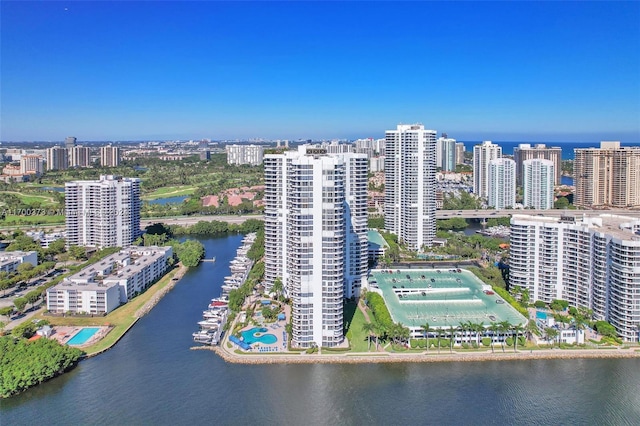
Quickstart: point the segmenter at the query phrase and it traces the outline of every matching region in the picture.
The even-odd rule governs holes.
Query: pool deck
[[[256,326],[252,324],[239,330],[241,333],[255,328],[265,328],[268,330],[258,335],[270,334],[276,336],[276,342],[269,344],[262,342],[257,342],[251,343],[251,352],[256,352],[260,353],[265,352],[287,352],[287,342],[285,338],[285,330],[284,326],[287,322],[285,320],[281,320],[274,323],[266,323]]]
[[[113,328],[108,326],[90,326],[86,327],[72,326],[53,326],[53,334],[49,337],[64,345],[76,335],[80,331],[85,328],[98,328],[99,330],[90,337],[86,342],[81,345],[73,345],[73,347],[82,348],[90,346],[103,338]]]

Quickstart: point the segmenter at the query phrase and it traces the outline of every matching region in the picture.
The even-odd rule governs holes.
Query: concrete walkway
[[[227,348],[225,340],[220,346],[208,347],[199,347],[193,349],[206,349],[214,351],[226,361],[232,363],[260,364],[295,363],[361,363],[426,362],[461,362],[497,361],[506,360],[517,361],[545,359],[576,359],[599,358],[640,358],[640,348],[636,347],[622,349],[618,348],[604,349],[545,349],[504,352],[499,351],[492,354],[491,350],[478,352],[443,352],[439,354],[437,352],[405,353],[374,352],[356,353],[351,352],[326,354],[299,354],[290,352],[286,354],[272,355],[268,354],[238,354],[234,352],[235,348]]]

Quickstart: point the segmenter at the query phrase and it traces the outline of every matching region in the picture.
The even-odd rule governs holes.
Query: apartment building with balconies
[[[145,290],[157,280],[164,275],[168,267],[168,260],[173,254],[172,247],[157,247],[139,247],[126,249],[102,259],[100,262],[90,265],[65,279],[57,285],[47,289],[47,309],[53,313],[71,313],[106,314]]]
[[[594,318],[610,322],[625,341],[638,341],[638,325],[640,321],[640,220],[629,217],[603,214],[595,217],[569,216],[557,218],[523,215],[514,215],[511,220],[510,261],[509,285],[529,289],[532,301],[541,300],[548,303],[555,299],[564,299],[574,306],[582,306],[593,310]]]
[[[140,224],[140,178],[126,178],[109,175],[105,175],[96,180],[76,181],[66,182],[65,189],[66,239],[68,246],[74,245],[96,247],[128,247],[141,235]]]
[[[385,150],[385,230],[397,235],[399,240],[413,250],[420,251],[425,247],[431,247],[435,238],[436,226],[435,216],[436,206],[436,130],[426,130],[421,124],[406,125],[400,124],[397,129],[386,131]]]
[[[349,153],[328,154],[326,149],[304,145],[293,151],[266,155],[264,159],[265,173],[265,285],[270,289],[277,278],[283,281],[285,291],[292,300],[292,342],[297,347],[309,347],[313,345],[332,347],[340,345],[344,341],[343,328],[343,298],[358,295],[367,271],[367,185],[368,161],[366,155]]]

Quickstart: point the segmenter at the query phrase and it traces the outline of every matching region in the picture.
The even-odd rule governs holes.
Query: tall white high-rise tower
[[[292,343],[298,347],[309,347],[313,345],[332,347],[343,343],[343,298],[358,296],[367,271],[367,212],[366,203],[368,163],[366,154],[329,154],[323,149],[306,145],[298,147],[298,151],[288,151],[281,154],[269,154],[264,157],[265,179],[265,285],[270,289],[276,280],[280,279],[287,294],[292,300]]]
[[[140,226],[140,178],[125,178],[109,175],[103,176],[98,180],[74,181],[65,183],[66,235],[67,246],[73,245],[97,247],[127,247],[141,235]]]
[[[489,165],[490,161],[502,157],[502,148],[498,145],[494,144],[490,141],[485,141],[479,145],[475,145],[473,149],[473,191],[476,196],[486,198],[488,195],[488,187]]]
[[[515,208],[516,196],[516,165],[513,160],[506,158],[498,158],[489,161],[488,189],[487,204],[498,209],[504,209],[508,207]]]
[[[456,164],[456,140],[451,138],[447,138],[446,134],[441,137],[437,139],[436,150],[436,166],[441,168],[442,171],[454,171]]]
[[[525,208],[530,207],[537,209],[552,209],[554,197],[555,165],[553,161],[542,159],[532,159],[523,161],[522,167],[523,171],[523,204]]]
[[[413,250],[419,251],[425,246],[430,247],[435,236],[436,226],[435,218],[436,206],[435,192],[436,180],[436,130],[425,130],[424,125],[398,125],[396,130],[386,131],[385,150],[385,229],[397,235],[400,240]]]

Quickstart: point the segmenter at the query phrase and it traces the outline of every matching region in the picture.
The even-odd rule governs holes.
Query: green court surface
[[[482,323],[487,327],[493,322],[497,323],[507,321],[513,325],[519,324],[524,325],[527,320],[471,272],[461,269],[411,269],[397,270],[375,270],[370,273],[369,287],[373,289],[379,288],[394,322],[399,322],[410,328],[420,328],[427,322],[431,328],[443,328],[456,327],[465,322]]]

